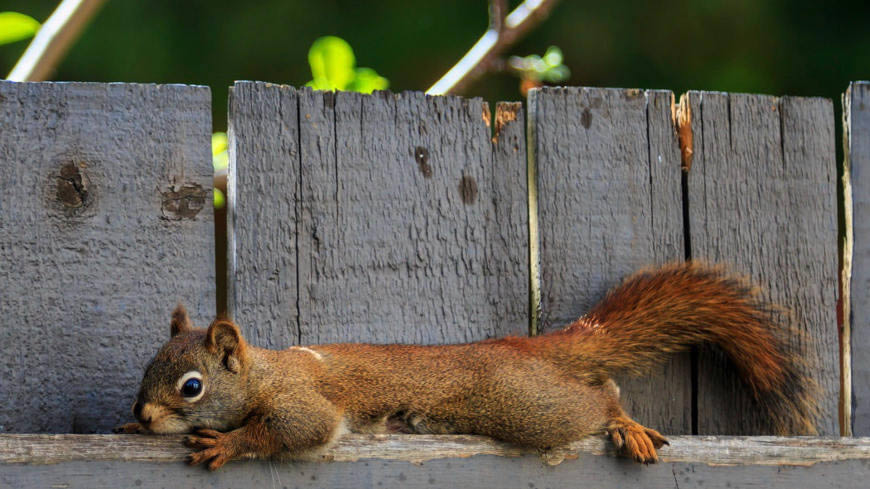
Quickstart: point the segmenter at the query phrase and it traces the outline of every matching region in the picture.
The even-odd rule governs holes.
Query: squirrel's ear
[[[174,337],[180,333],[190,331],[192,328],[192,324],[185,308],[180,302],[176,307],[172,314],[171,327],[171,337]]]
[[[240,372],[247,359],[246,356],[246,343],[240,332],[239,327],[229,320],[220,318],[214,321],[209,327],[205,339],[205,346],[209,352],[223,356],[223,361],[227,369],[235,373]]]

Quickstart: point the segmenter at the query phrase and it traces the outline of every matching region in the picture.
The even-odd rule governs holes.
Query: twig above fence
[[[506,6],[504,1],[493,0],[490,9],[490,26],[484,34],[472,47],[446,74],[427,90],[426,94],[433,95],[460,94],[471,83],[489,70],[492,64],[499,55],[523,37],[533,28],[547,17],[558,0],[527,0],[520,4],[508,15],[504,17]]]
[[[42,26],[22,56],[7,77],[8,81],[44,81],[51,75],[62,58],[78,37],[81,31],[98,11],[106,0],[64,0]]]

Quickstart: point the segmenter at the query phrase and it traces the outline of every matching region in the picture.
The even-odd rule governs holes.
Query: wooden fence
[[[690,91],[675,106],[672,92],[589,88],[557,88],[532,91],[526,105],[500,102],[493,113],[482,100],[381,92],[373,95],[319,92],[256,82],[239,82],[230,90],[229,307],[252,344],[273,348],[338,341],[449,343],[551,330],[579,316],[623,277],[643,265],[694,258],[728,263],[765,286],[771,299],[789,308],[791,322],[814,340],[800,346],[824,391],[820,435],[870,435],[870,293],[866,284],[870,261],[870,232],[860,221],[870,200],[870,120],[868,83],[854,83],[844,96],[845,228],[838,229],[834,105],[828,100]],[[335,462],[233,463],[215,475],[182,466],[176,438],[103,435],[20,435],[3,433],[102,433],[126,419],[145,363],[166,338],[168,313],[179,299],[187,304],[198,325],[214,316],[215,276],[209,135],[211,130],[209,90],[205,87],[70,83],[20,84],[0,81],[0,328],[0,487],[63,485],[73,487],[239,485],[252,480],[276,486],[413,487],[432,484],[530,488],[556,485],[682,487],[759,481],[776,488],[816,479],[838,487],[862,487],[870,453],[870,439],[675,437],[657,467],[638,467],[606,455],[608,445],[597,438],[576,444],[580,457],[552,468],[512,448],[477,437],[353,436],[329,453]],[[676,358],[647,379],[620,379],[627,408],[638,420],[671,435],[763,435],[771,432],[719,352],[702,349]],[[845,235],[840,295],[838,291],[838,232]],[[845,307],[841,337],[836,316],[838,295]]]

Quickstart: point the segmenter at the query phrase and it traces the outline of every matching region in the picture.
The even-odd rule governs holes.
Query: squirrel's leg
[[[655,463],[658,459],[656,450],[669,443],[660,433],[655,430],[645,427],[630,418],[621,407],[619,397],[619,388],[612,379],[608,379],[604,385],[608,400],[607,421],[605,425],[605,429],[619,452],[641,463]]]
[[[643,426],[625,415],[621,415],[609,420],[606,429],[618,450],[638,462],[645,463],[655,463],[658,459],[656,450],[669,443],[661,434],[654,430]]]
[[[655,463],[658,459],[656,450],[669,443],[660,433],[655,430],[645,427],[630,418],[621,407],[616,399],[609,418],[605,427],[618,451],[640,463]]]
[[[188,459],[190,466],[208,462],[209,470],[216,470],[230,460],[241,457],[269,457],[282,452],[294,453],[326,445],[335,439],[340,432],[342,417],[335,407],[317,394],[292,399],[270,398],[271,406],[261,414],[250,417],[246,424],[239,428],[226,433],[208,429],[201,429],[184,440],[186,445],[199,451],[192,453]]]

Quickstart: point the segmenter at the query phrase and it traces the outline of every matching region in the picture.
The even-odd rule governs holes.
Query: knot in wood
[[[422,173],[425,178],[431,178],[433,173],[431,165],[428,163],[429,157],[429,153],[428,149],[424,147],[419,146],[414,149],[414,156],[418,164],[420,172]]]
[[[72,209],[84,207],[91,201],[91,195],[89,190],[90,184],[88,177],[80,167],[85,168],[84,162],[78,165],[72,162],[68,162],[61,166],[60,172],[57,176],[56,199],[66,207]]]
[[[161,209],[163,219],[172,220],[192,219],[205,207],[207,191],[203,189],[201,185],[193,183],[186,183],[179,187],[170,186],[166,191],[162,192],[162,202]]]

